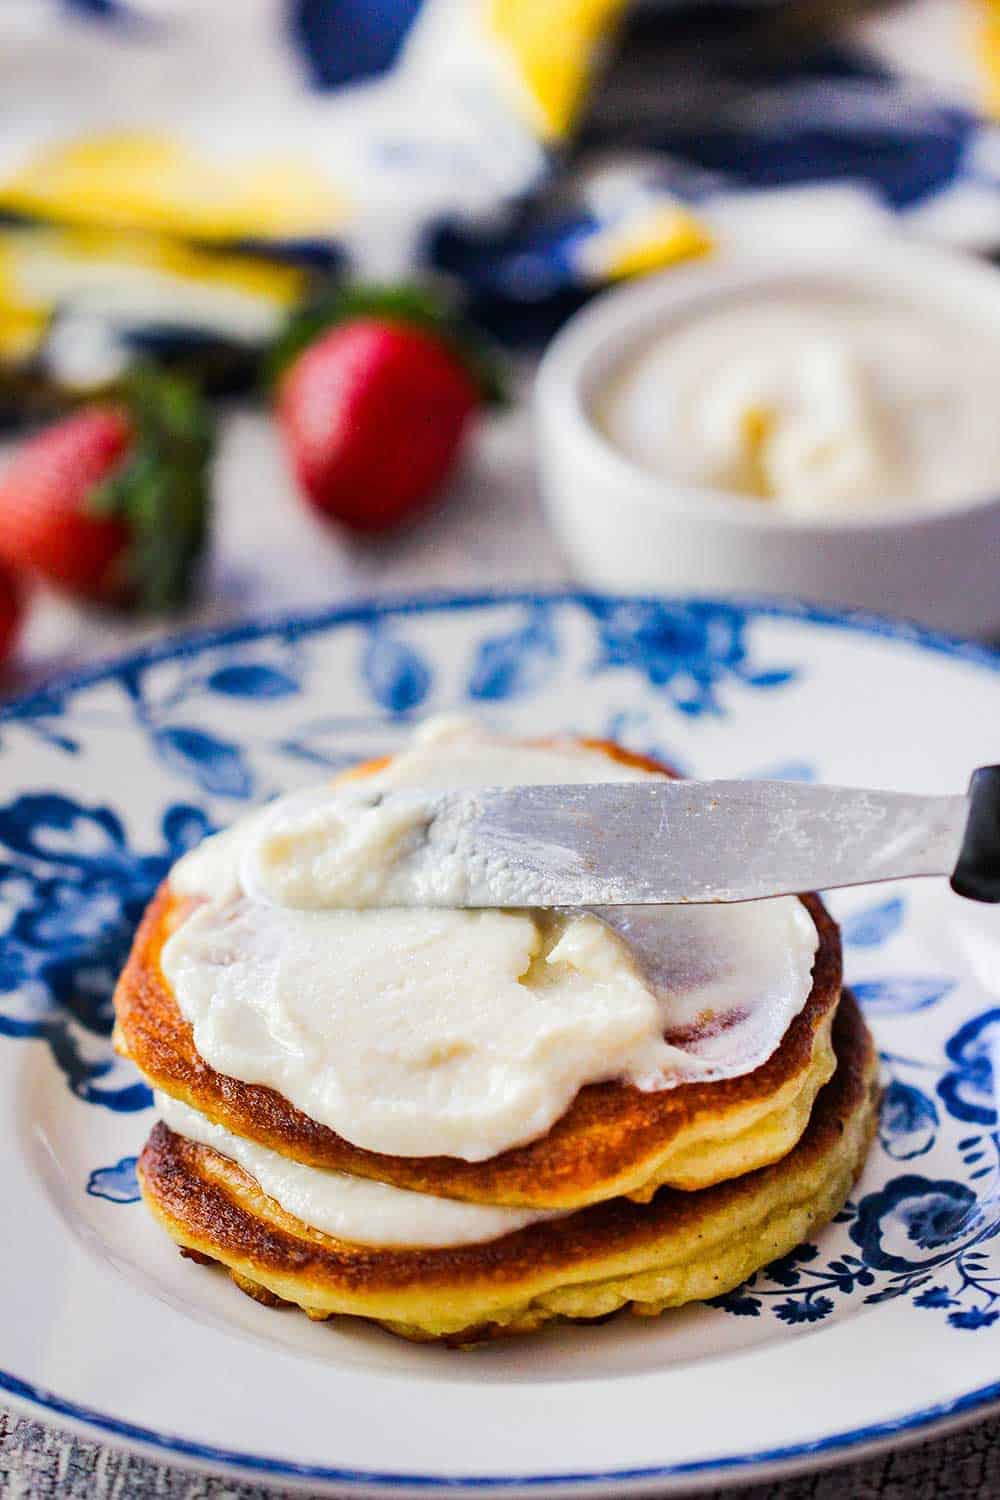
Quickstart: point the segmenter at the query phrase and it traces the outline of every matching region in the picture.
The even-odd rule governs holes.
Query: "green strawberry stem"
[[[447,344],[474,377],[484,403],[493,406],[506,404],[508,382],[501,357],[487,339],[463,319],[445,293],[431,286],[406,283],[388,285],[345,282],[324,288],[302,303],[291,315],[281,335],[277,338],[266,364],[267,384],[274,386],[291,363],[320,336],[337,325],[358,317],[374,317],[419,328]]]
[[[209,467],[214,445],[214,418],[196,385],[177,375],[168,375],[148,367],[138,367],[122,380],[118,393],[132,421],[134,436],[125,463],[87,498],[93,511],[123,519],[129,532],[129,545],[123,560],[123,596],[129,604],[154,612],[175,609],[191,597],[196,567],[206,544],[210,511]]]

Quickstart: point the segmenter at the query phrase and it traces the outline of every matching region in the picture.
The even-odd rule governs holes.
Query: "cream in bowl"
[[[594,398],[593,412],[602,431],[625,454],[658,475],[775,504],[783,512],[805,516],[948,507],[997,483],[1000,472],[1000,341],[931,307],[834,286],[730,297],[677,323],[623,358]]]
[[[859,250],[804,251],[747,260],[728,255],[636,284],[598,299],[570,321],[544,358],[536,389],[541,482],[549,513],[578,577],[600,588],[635,591],[767,592],[900,613],[942,628],[974,634],[1000,624],[997,556],[1000,551],[1000,271],[967,258],[904,243],[887,236]]]

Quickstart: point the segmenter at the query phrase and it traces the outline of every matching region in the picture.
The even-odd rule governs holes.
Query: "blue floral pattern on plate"
[[[144,907],[176,858],[202,838],[211,826],[202,810],[186,804],[173,804],[162,816],[160,850],[148,855],[131,850],[121,818],[107,806],[86,806],[58,793],[23,794],[0,809],[0,923],[0,1037],[43,1039],[74,1094],[84,1101],[124,1113],[144,1109],[150,1102],[149,1091],[110,1049],[113,989]]]
[[[984,1126],[997,1126],[995,1061],[1000,1040],[1000,1009],[992,1008],[964,1024],[948,1042],[946,1051],[950,1066],[937,1085],[938,1093],[950,1113],[960,1120]]]
[[[134,1156],[124,1156],[112,1166],[94,1169],[89,1175],[86,1186],[87,1193],[92,1197],[103,1198],[114,1203],[133,1203],[139,1201],[140,1196],[136,1168],[138,1159]]]
[[[867,1194],[858,1204],[848,1203],[837,1222],[850,1225],[849,1237],[862,1252],[821,1261],[818,1246],[805,1243],[733,1292],[713,1300],[713,1305],[735,1315],[758,1317],[765,1308],[787,1325],[812,1324],[831,1316],[837,1299],[859,1295],[865,1304],[875,1305],[908,1296],[919,1309],[948,1310],[947,1323],[954,1329],[969,1331],[991,1326],[1000,1316],[1000,1276],[992,1273],[982,1245],[1000,1232],[1000,1223],[990,1218],[973,1189],[952,1179],[930,1180],[915,1173],[892,1178],[881,1190]]]
[[[644,675],[651,687],[666,694],[679,712],[692,716],[723,713],[719,695],[720,685],[734,680],[759,689],[780,688],[793,680],[797,672],[793,666],[756,663],[750,649],[746,614],[741,608],[719,602],[669,603],[662,601],[620,601],[592,599],[589,603],[599,632],[600,650],[593,669],[631,668]]]

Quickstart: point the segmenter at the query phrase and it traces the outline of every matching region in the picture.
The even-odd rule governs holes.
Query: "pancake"
[[[573,1209],[623,1194],[644,1202],[663,1184],[692,1192],[776,1162],[795,1145],[806,1125],[817,1094],[835,1067],[830,1035],[842,983],[839,932],[817,896],[802,897],[820,935],[811,992],[774,1053],[762,1066],[742,1076],[648,1092],[619,1081],[587,1085],[543,1138],[477,1163],[441,1156],[417,1158],[387,1155],[359,1148],[312,1119],[271,1088],[240,1081],[215,1071],[197,1052],[191,1027],[181,1013],[159,963],[163,943],[191,909],[163,886],[148,909],[116,992],[116,1044],[153,1087],[183,1102],[226,1129],[306,1165],[331,1169],[442,1197],[513,1207]],[[582,741],[620,761],[669,776],[668,768],[604,742]],[[372,763],[349,774],[362,775],[383,763]]]
[[[312,1230],[264,1195],[251,1176],[217,1151],[174,1134],[162,1122],[155,1127],[139,1161],[139,1180],[145,1203],[184,1253],[223,1264],[241,1289],[270,1305],[293,1303],[318,1320],[341,1313],[370,1319],[407,1338],[466,1344],[504,1333],[527,1332],[560,1318],[594,1320],[626,1307],[643,1316],[731,1290],[759,1268],[793,1249],[839,1212],[862,1166],[877,1124],[877,1058],[870,1035],[853,998],[846,994],[833,1027],[837,1071],[818,1095],[808,1127],[793,1150],[781,1160],[747,1175],[694,1193],[663,1187],[644,1205],[622,1197],[527,1227],[487,1243],[439,1249],[374,1247],[349,1243]]]

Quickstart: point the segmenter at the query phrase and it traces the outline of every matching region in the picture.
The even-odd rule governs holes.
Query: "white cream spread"
[[[295,1162],[265,1147],[235,1135],[182,1102],[157,1091],[154,1101],[159,1115],[174,1133],[209,1147],[234,1161],[256,1180],[262,1191],[293,1217],[312,1228],[343,1240],[372,1245],[445,1246],[486,1242],[536,1222],[561,1216],[560,1211],[519,1209],[476,1204],[441,1198]]]
[[[284,907],[315,909],[421,904],[407,877],[406,855],[411,845],[418,845],[427,821],[426,807],[417,793],[407,807],[379,805],[379,791],[373,791],[362,781],[346,783],[334,793],[329,786],[280,799],[257,825],[254,837],[245,847],[239,869],[239,881],[247,894]]]
[[[306,804],[298,795],[252,816],[183,858],[170,876],[175,892],[206,899],[163,946],[162,966],[203,1058],[223,1074],[272,1087],[306,1114],[362,1148],[384,1153],[482,1160],[543,1135],[586,1083],[620,1077],[650,1090],[746,1073],[767,1059],[808,996],[818,938],[810,916],[795,898],[735,907],[624,908],[594,913],[399,908],[358,910],[323,906],[324,891],[343,892],[343,881],[357,878],[357,855],[377,869],[408,837],[406,828],[324,817],[321,800]],[[571,744],[541,749],[507,742],[469,724],[444,721],[424,727],[411,747],[364,783],[370,789],[631,780],[646,774]]]
[[[632,459],[673,480],[759,499],[804,517],[904,509],[930,510],[993,493],[1000,468],[1000,431],[992,394],[1000,377],[1000,345],[943,311],[834,287],[725,298],[705,312],[668,327],[620,363],[596,398],[595,415],[605,434]]]

